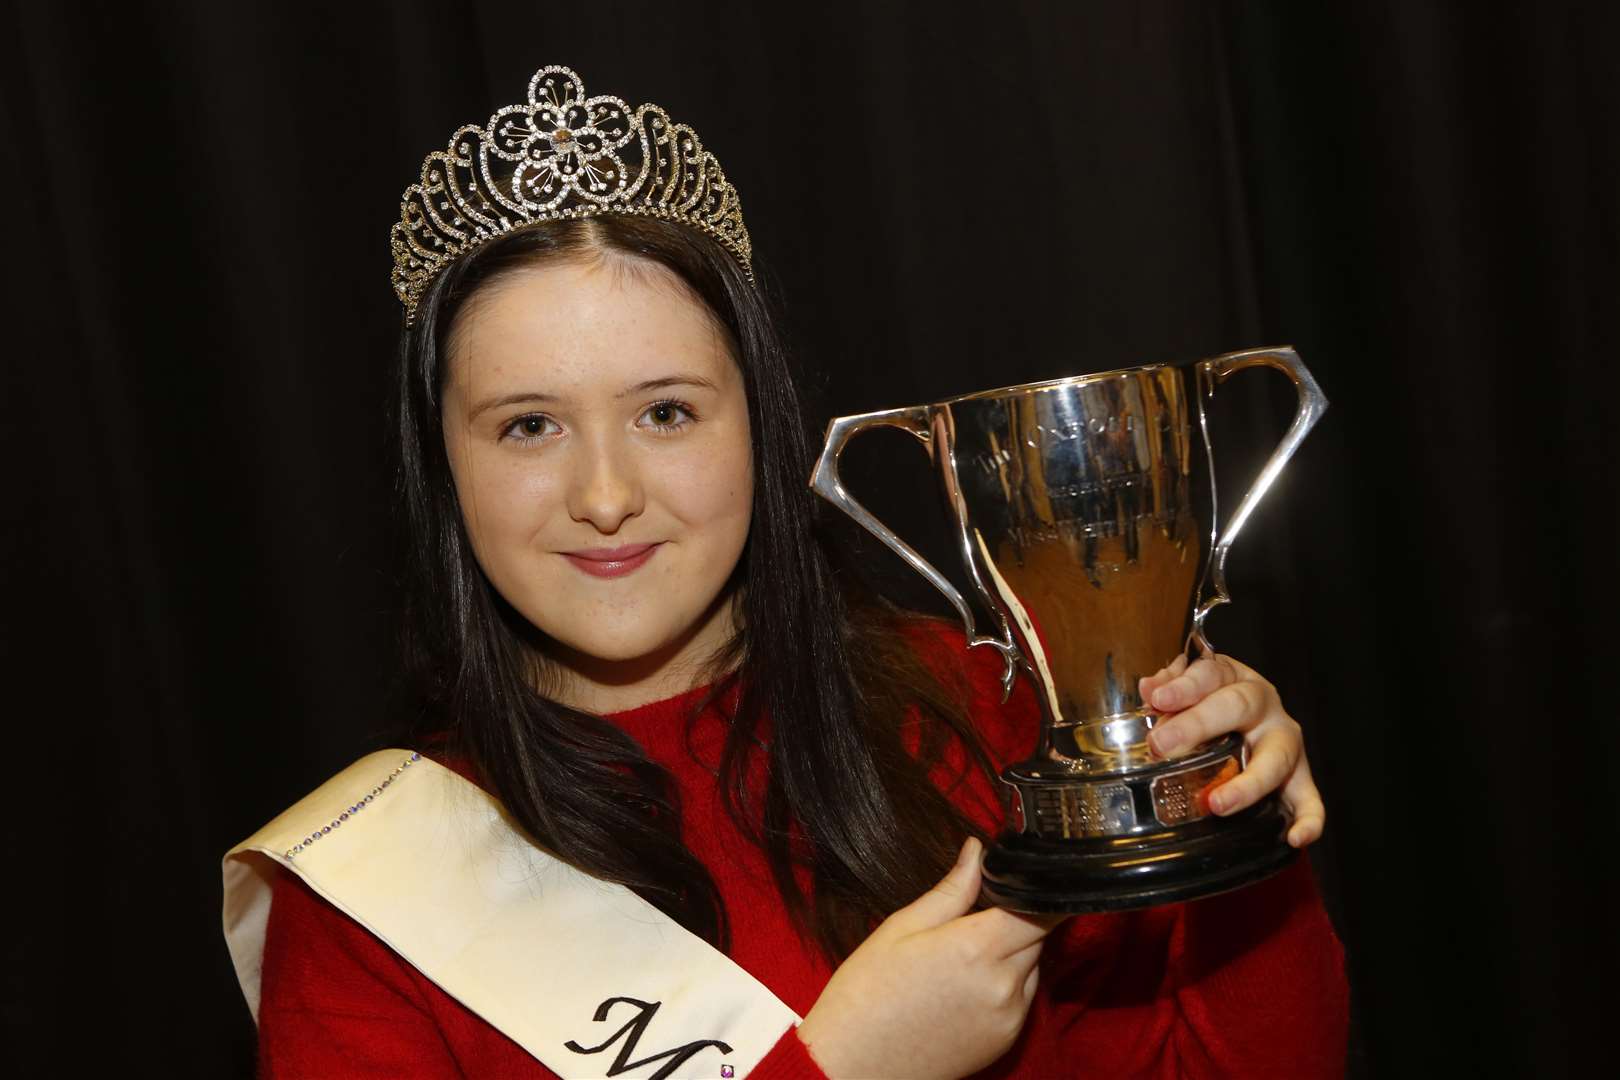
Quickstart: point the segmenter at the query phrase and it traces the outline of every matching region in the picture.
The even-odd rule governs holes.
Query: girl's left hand
[[[1152,676],[1141,679],[1138,687],[1143,701],[1163,714],[1148,738],[1154,752],[1163,758],[1231,731],[1242,732],[1249,752],[1248,764],[1238,776],[1218,786],[1209,795],[1210,808],[1222,817],[1251,806],[1269,792],[1281,788],[1281,798],[1294,817],[1286,838],[1290,845],[1300,849],[1322,836],[1326,812],[1306,759],[1300,726],[1283,708],[1276,689],[1255,671],[1230,657],[1214,654],[1189,664],[1185,654]]]

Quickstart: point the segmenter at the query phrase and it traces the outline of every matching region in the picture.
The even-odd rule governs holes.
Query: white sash
[[[751,975],[628,889],[591,878],[536,848],[522,836],[495,798],[450,770],[407,750],[385,750],[363,757],[226,854],[223,865],[225,934],[247,1003],[258,1020],[263,946],[275,864],[295,872],[321,896],[366,928],[440,987],[510,1037],[560,1077],[632,1076],[642,1078],[745,1076],[799,1017]]]

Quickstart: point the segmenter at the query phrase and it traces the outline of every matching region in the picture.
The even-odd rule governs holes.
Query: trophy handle
[[[1249,517],[1328,406],[1327,398],[1292,347],[1254,349],[1222,355],[1197,364],[1199,420],[1210,470],[1211,500],[1216,499],[1213,453],[1205,410],[1205,399],[1213,396],[1214,388],[1235,372],[1258,366],[1273,368],[1288,376],[1297,390],[1298,404],[1292,424],[1235,511],[1222,534],[1211,533],[1213,546],[1198,592],[1187,649],[1195,642],[1205,656],[1214,651],[1203,631],[1204,620],[1215,607],[1230,602],[1224,571],[1227,552]],[[1203,599],[1207,587],[1212,592],[1208,600]],[[1212,504],[1211,519],[1217,516]]]
[[[1020,654],[1005,625],[1002,638],[979,634],[972,610],[964,596],[920,554],[867,510],[843,485],[838,469],[839,458],[846,445],[855,435],[875,427],[893,427],[908,432],[924,444],[932,458],[935,452],[931,421],[933,409],[929,406],[914,406],[837,418],[829,424],[823,450],[812,473],[810,485],[815,492],[856,521],[931,583],[950,603],[962,620],[966,633],[968,647],[989,646],[996,648],[1004,660],[1003,686],[1004,702],[1010,694]]]

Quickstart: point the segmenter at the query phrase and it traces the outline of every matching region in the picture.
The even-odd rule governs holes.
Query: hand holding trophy
[[[1001,774],[1013,790],[1013,821],[985,860],[985,898],[1000,906],[1023,912],[1091,912],[1151,906],[1236,888],[1271,874],[1297,854],[1286,838],[1290,823],[1273,794],[1224,817],[1209,805],[1208,793],[1241,773],[1248,751],[1236,710],[1259,725],[1293,722],[1254,696],[1276,693],[1252,671],[1215,653],[1203,631],[1209,612],[1226,601],[1225,559],[1233,541],[1328,403],[1292,348],[1235,352],[1186,366],[1153,365],[992,390],[931,404],[834,419],[811,481],[813,489],[874,534],[944,594],[965,623],[969,647],[994,647],[1005,660],[1004,691],[1020,673],[1033,682],[1043,714],[1034,753]],[[1287,374],[1299,395],[1294,422],[1223,530],[1214,532],[1200,573],[1199,531],[1190,500],[1192,400],[1211,462],[1210,503],[1216,502],[1205,403],[1234,372],[1260,365]],[[947,579],[847,493],[838,475],[838,457],[852,436],[877,425],[902,428],[922,441],[937,467],[958,554],[991,625],[982,631],[971,604]],[[1222,791],[1242,802],[1243,786]],[[1289,782],[1309,787],[1308,771]],[[1320,827],[1302,819],[1295,830]]]
[[[1326,813],[1305,757],[1299,725],[1284,710],[1275,688],[1253,669],[1228,656],[1216,654],[1189,665],[1184,654],[1160,672],[1141,681],[1139,697],[1161,714],[1148,741],[1160,757],[1172,757],[1186,745],[1204,742],[1229,730],[1242,733],[1250,752],[1242,773],[1208,793],[1210,809],[1221,815],[1241,810],[1276,790],[1293,820],[1285,838],[1292,847],[1303,848],[1321,836]]]

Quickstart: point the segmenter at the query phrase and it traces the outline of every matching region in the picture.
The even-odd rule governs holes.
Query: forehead
[[[718,382],[731,378],[736,369],[725,331],[705,304],[671,270],[647,260],[610,256],[585,260],[556,261],[514,271],[486,285],[466,302],[452,327],[446,348],[452,383],[475,385],[538,378],[585,387],[658,377],[664,368],[691,370]]]

